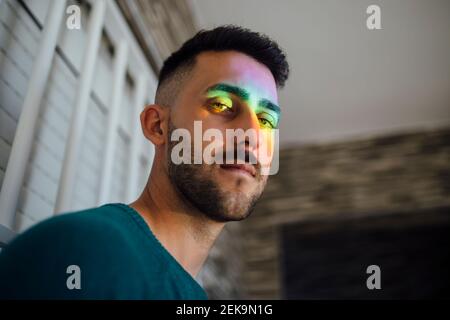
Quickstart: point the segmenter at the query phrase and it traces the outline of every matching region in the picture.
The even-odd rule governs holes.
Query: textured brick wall
[[[282,150],[280,154],[280,170],[278,174],[271,177],[265,192],[251,217],[234,228],[223,234],[216,244],[213,255],[208,259],[205,269],[209,271],[209,278],[203,282],[211,297],[231,298],[235,297],[254,298],[281,298],[280,249],[280,227],[287,224],[302,222],[346,220],[374,216],[388,215],[393,213],[406,215],[419,210],[450,205],[450,128],[432,131],[381,136],[368,139],[334,143],[301,146]]]
[[[282,297],[289,299],[411,299],[450,298],[450,252],[448,248],[450,241],[450,207],[445,207],[418,210],[407,215],[395,213],[356,219],[292,223],[286,224],[280,229],[281,241],[281,253]],[[368,290],[366,283],[368,277],[367,266],[375,265],[380,268],[380,290]]]

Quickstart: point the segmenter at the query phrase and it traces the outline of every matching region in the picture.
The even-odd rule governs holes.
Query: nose
[[[265,143],[261,140],[261,133],[260,135],[261,127],[257,115],[253,109],[249,105],[245,105],[239,116],[235,120],[235,129],[241,129],[244,131],[244,135],[243,139],[238,139],[237,144],[245,143],[245,149],[252,153],[256,158],[258,150],[261,144],[261,143]]]

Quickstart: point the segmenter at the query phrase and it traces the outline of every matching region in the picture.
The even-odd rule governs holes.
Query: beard
[[[177,129],[169,119],[169,127],[168,138],[169,144],[167,158],[168,176],[180,196],[192,206],[209,219],[219,222],[239,221],[248,218],[253,210],[265,187],[266,181],[258,169],[255,177],[257,186],[251,194],[236,190],[229,191],[225,190],[215,178],[214,170],[223,170],[216,164],[192,164],[187,164],[183,163],[179,164],[174,164],[171,160],[171,154],[173,147],[179,142],[170,140],[173,131]],[[192,145],[190,150],[195,150]],[[239,185],[239,180],[236,185]]]

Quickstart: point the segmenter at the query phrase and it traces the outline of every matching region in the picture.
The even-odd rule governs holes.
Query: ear
[[[156,104],[152,104],[146,106],[140,115],[141,126],[143,131],[144,136],[149,140],[156,146],[163,145],[166,141],[168,126],[167,122],[168,116],[167,112],[168,112],[167,108],[161,106]]]

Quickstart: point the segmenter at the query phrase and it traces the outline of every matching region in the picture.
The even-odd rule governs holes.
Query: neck
[[[190,205],[178,194],[169,179],[163,168],[160,169],[153,167],[147,184],[141,196],[134,202],[130,204],[144,219],[156,237],[165,248],[192,277],[196,277],[206,259],[211,248],[224,226],[224,223],[214,221],[208,218]]]

